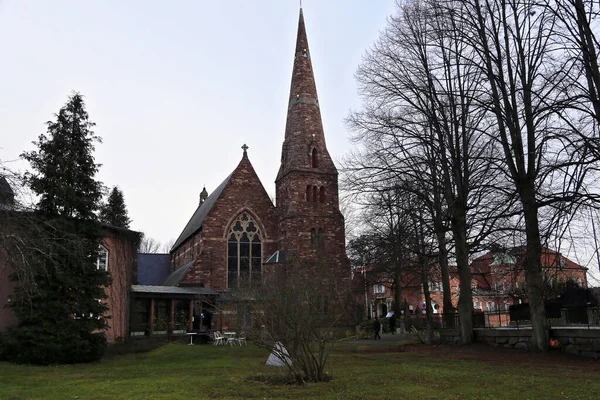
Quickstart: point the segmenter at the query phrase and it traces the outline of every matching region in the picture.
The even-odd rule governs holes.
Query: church
[[[253,168],[247,146],[243,145],[239,164],[210,195],[204,188],[200,194],[198,206],[174,244],[169,254],[136,254],[140,233],[108,226],[104,227],[105,234],[97,266],[111,273],[112,285],[106,288],[109,325],[106,338],[112,342],[131,336],[174,335],[194,330],[237,328],[251,324],[240,305],[232,303],[230,294],[237,289],[244,289],[260,281],[267,269],[292,264],[317,282],[322,281],[325,272],[344,287],[350,288],[350,266],[346,255],[344,219],[339,208],[338,173],[327,149],[303,13],[301,8],[299,20],[286,124],[279,169],[276,179],[276,206],[271,200]],[[18,322],[8,305],[13,288],[9,265],[0,256],[0,332]],[[9,185],[0,183],[0,190],[8,193]]]
[[[169,298],[177,294],[190,296],[195,295],[195,301],[189,300],[190,315],[205,315],[211,301],[197,301],[202,296],[215,296],[231,290],[244,288],[259,280],[264,268],[293,259],[300,264],[322,262],[342,281],[350,280],[350,266],[346,255],[344,220],[339,208],[338,173],[327,149],[303,13],[301,8],[299,20],[284,140],[282,145],[280,166],[276,179],[276,206],[270,199],[252,165],[247,145],[242,146],[242,157],[236,168],[209,194],[204,187],[200,194],[198,206],[172,247],[169,256],[140,255],[138,262],[138,285],[132,286],[134,299],[132,324],[136,326],[135,315],[158,315],[177,314],[177,310],[183,311],[184,305],[171,304],[170,311],[164,287],[169,287]],[[216,325],[227,324],[222,315]]]

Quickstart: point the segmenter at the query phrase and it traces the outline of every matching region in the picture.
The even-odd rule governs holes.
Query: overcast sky
[[[107,186],[117,185],[123,190],[134,228],[164,243],[177,237],[197,207],[199,194],[204,184],[210,193],[237,165],[242,155],[241,145],[248,143],[249,156],[268,193],[273,195],[285,125],[299,10],[299,0],[179,0],[175,1],[139,0],[82,1],[78,0],[0,0],[0,161],[16,160],[22,151],[33,149],[32,141],[45,131],[45,125],[66,101],[72,90],[84,95],[91,120],[97,124],[96,133],[104,139],[95,152],[97,162],[103,165],[97,178]],[[377,38],[394,8],[395,0],[304,0],[304,13],[319,94],[328,149],[337,161],[350,149],[349,135],[343,121],[350,109],[359,106],[354,73],[365,52]],[[8,166],[21,171],[27,164],[13,162]]]

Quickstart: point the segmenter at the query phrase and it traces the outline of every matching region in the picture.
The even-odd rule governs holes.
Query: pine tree
[[[131,221],[129,218],[122,191],[117,187],[113,187],[109,195],[107,203],[103,204],[100,211],[100,222],[116,227],[128,229]]]
[[[11,305],[19,319],[19,325],[8,332],[4,347],[4,357],[16,362],[41,364],[87,362],[102,358],[106,345],[106,320],[103,316],[107,308],[101,301],[106,297],[103,287],[110,284],[109,273],[97,267],[98,252],[102,239],[102,233],[96,212],[102,195],[102,184],[93,178],[100,167],[93,158],[94,143],[101,141],[92,131],[94,124],[89,121],[82,96],[75,92],[56,116],[56,120],[48,122],[47,135],[42,134],[36,143],[38,150],[24,153],[21,157],[30,162],[33,171],[24,176],[32,190],[40,197],[34,216],[36,223],[27,236],[37,235],[41,238],[35,248],[25,253],[23,265],[17,267],[12,277],[17,283]],[[22,280],[23,272],[27,272],[28,280]]]

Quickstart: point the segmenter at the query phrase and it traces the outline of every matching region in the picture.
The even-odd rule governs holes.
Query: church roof
[[[207,287],[184,287],[162,286],[138,285],[132,285],[131,289],[133,293],[159,294],[176,295],[216,295],[219,294]]]
[[[14,192],[10,185],[5,177],[0,175],[0,203],[12,203],[14,199]]]
[[[188,271],[192,268],[194,263],[196,260],[194,259],[185,264],[181,267],[171,273],[166,279],[162,285],[165,286],[178,286],[185,277]]]
[[[286,252],[284,251],[278,250],[265,261],[264,264],[271,264],[284,263],[286,258]]]
[[[138,269],[137,280],[140,285],[162,285],[169,275],[170,263],[170,254],[154,254],[138,253],[137,260]]]
[[[308,170],[312,172],[333,173],[338,174],[336,169],[327,150],[324,133],[315,79],[304,19],[303,12],[300,8],[297,37],[289,99],[284,144],[283,142],[281,163],[276,182],[289,172],[295,170]],[[313,149],[317,149],[319,162],[319,168],[315,169],[311,168],[308,155]]]
[[[214,206],[229,182],[233,174],[232,173],[219,185],[197,209],[176,241],[171,250],[171,252],[178,248],[178,247],[190,237],[200,230],[204,221]]]

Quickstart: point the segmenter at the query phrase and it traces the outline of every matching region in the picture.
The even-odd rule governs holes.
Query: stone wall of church
[[[247,158],[243,158],[231,177],[228,185],[215,205],[204,221],[201,235],[201,244],[195,264],[182,283],[182,285],[194,285],[203,284],[216,291],[223,291],[228,288],[227,277],[227,250],[228,232],[233,221],[243,212],[247,212],[256,220],[260,227],[262,238],[262,257],[264,261],[277,250],[278,231],[276,210],[252,166]],[[188,246],[187,242],[181,246]],[[200,242],[199,237],[195,241]]]

